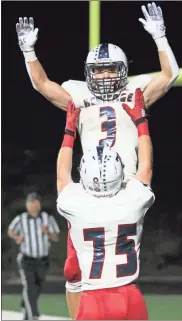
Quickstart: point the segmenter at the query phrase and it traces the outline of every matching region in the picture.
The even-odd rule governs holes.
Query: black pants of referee
[[[23,286],[21,306],[23,311],[24,311],[24,320],[30,320],[35,319],[39,316],[38,305],[38,297],[39,297],[43,282],[45,279],[46,275],[49,265],[49,261],[48,257],[44,257],[40,259],[37,259],[25,256],[20,253],[17,258],[18,266],[22,284]]]

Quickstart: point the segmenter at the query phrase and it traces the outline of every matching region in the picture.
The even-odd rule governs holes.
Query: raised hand
[[[68,103],[67,108],[66,125],[66,129],[64,130],[69,131],[70,131],[74,133],[75,135],[76,133],[76,129],[77,121],[80,111],[80,109],[77,109],[72,101],[70,100]]]
[[[133,108],[129,107],[127,104],[123,103],[122,104],[123,109],[126,111],[131,118],[133,122],[137,125],[137,121],[142,118],[145,118],[146,116],[146,112],[145,105],[144,101],[143,94],[140,88],[137,88],[135,92],[135,103]]]
[[[123,108],[128,114],[131,118],[132,120],[135,124],[137,128],[138,132],[138,137],[142,136],[140,135],[145,135],[149,136],[148,121],[147,123],[146,114],[145,104],[144,101],[143,94],[140,88],[137,88],[135,92],[135,103],[133,108],[130,108],[127,104],[123,103],[122,106]]]
[[[166,29],[164,23],[163,15],[160,6],[155,6],[157,5],[153,2],[152,4],[150,3],[147,4],[148,10],[148,12],[144,4],[141,8],[145,19],[141,18],[139,18],[139,20],[143,25],[144,29],[150,34],[151,34],[154,40],[165,36],[165,31]]]
[[[19,23],[16,24],[16,28],[18,39],[18,43],[20,47],[20,49],[24,52],[29,52],[34,50],[34,46],[37,40],[38,36],[38,28],[35,28],[34,30],[34,20],[31,16],[29,19],[26,17],[22,18],[21,16],[19,19]]]

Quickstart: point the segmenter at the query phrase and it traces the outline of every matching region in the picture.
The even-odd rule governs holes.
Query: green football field
[[[182,296],[176,295],[145,295],[145,299],[148,307],[149,313],[149,318],[152,320],[182,320]],[[40,296],[39,302],[40,312],[44,314],[67,317],[68,316],[68,312],[65,297],[63,294],[44,294]],[[20,305],[19,307],[20,299],[20,295],[2,295],[2,309],[16,311],[20,311]]]

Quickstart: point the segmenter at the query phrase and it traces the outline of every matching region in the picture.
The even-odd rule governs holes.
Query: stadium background
[[[35,189],[41,193],[44,199],[44,208],[55,215],[61,229],[61,235],[59,244],[52,246],[51,256],[52,262],[44,292],[40,299],[41,311],[47,314],[67,316],[67,310],[64,295],[64,281],[62,275],[64,262],[66,255],[66,235],[67,231],[66,222],[57,214],[55,205],[56,195],[55,172],[57,154],[62,141],[65,122],[65,113],[53,106],[44,98],[33,90],[24,65],[23,57],[17,44],[15,25],[19,16],[33,16],[35,20],[35,26],[40,28],[38,41],[36,47],[36,52],[49,77],[59,83],[69,79],[84,80],[84,63],[88,50],[88,2],[41,2],[2,2],[2,293],[2,308],[8,310],[19,310],[20,285],[15,260],[18,248],[7,238],[7,226],[14,216],[24,210],[24,198],[27,193]],[[151,108],[149,121],[154,150],[154,171],[153,186],[156,196],[156,202],[146,217],[141,255],[141,270],[140,285],[145,295],[149,309],[150,319],[180,319],[182,315],[182,236],[182,208],[181,193],[182,165],[181,123],[182,109],[181,102],[182,96],[181,87],[175,87]],[[134,61],[130,65],[129,74],[134,75],[156,71],[160,70],[156,46],[151,37],[143,28],[137,18],[142,17],[140,6],[148,2],[133,2],[102,2],[101,19],[101,41],[107,41],[118,45],[126,52],[128,59]],[[180,67],[182,67],[182,45],[179,32],[182,8],[182,2],[159,2],[162,8],[167,30],[167,35]],[[80,142],[78,140],[75,148],[73,173],[75,181],[79,179],[77,168],[81,154]]]

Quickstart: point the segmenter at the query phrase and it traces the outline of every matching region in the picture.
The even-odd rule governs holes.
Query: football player
[[[176,60],[165,35],[165,26],[161,8],[153,3],[148,3],[148,11],[145,6],[142,6],[144,17],[139,19],[145,29],[152,37],[156,45],[158,51],[161,68],[161,72],[155,78],[145,75],[134,77],[130,80],[128,78],[128,65],[126,55],[120,48],[115,45],[109,44],[101,44],[89,52],[85,65],[85,82],[71,80],[64,82],[61,86],[49,79],[35,54],[34,46],[38,37],[38,29],[34,27],[34,23],[33,18],[19,18],[19,22],[16,27],[19,45],[23,53],[27,70],[34,88],[47,98],[51,103],[65,111],[70,98],[81,111],[79,116],[77,125],[81,140],[83,152],[87,151],[87,145],[92,146],[109,144],[111,148],[115,148],[122,157],[122,161],[124,165],[124,179],[126,182],[136,173],[138,140],[136,129],[129,116],[121,106],[122,101],[132,106],[134,98],[134,93],[137,87],[140,87],[143,92],[145,103],[147,108],[167,92],[177,77],[179,70]],[[77,291],[76,282],[74,288],[73,278],[74,274],[71,276],[73,270],[67,271],[72,265],[67,260],[65,268],[65,275],[69,276],[75,291]],[[72,261],[74,254],[74,248],[71,244],[69,251]],[[68,233],[68,244],[72,243]]]
[[[57,188],[58,192],[57,207],[59,213],[70,222],[70,236],[76,250],[82,277],[82,292],[76,320],[144,320],[148,319],[147,309],[143,297],[135,284],[139,274],[139,257],[144,217],[154,200],[154,195],[150,187],[152,172],[152,147],[145,115],[143,96],[141,90],[137,88],[135,98],[135,104],[133,110],[126,104],[121,104],[136,126],[139,140],[138,151],[139,164],[136,175],[128,181],[126,185],[122,186],[124,176],[123,171],[122,157],[114,149],[104,146],[91,147],[91,149],[84,153],[80,163],[80,183],[73,183],[71,178],[72,162],[72,154],[76,131],[76,126],[79,110],[75,108],[72,102],[68,104],[66,125],[64,139],[57,159]]]
[[[35,54],[34,48],[38,35],[38,28],[34,29],[34,23],[33,18],[19,18],[19,22],[16,26],[19,44],[25,58],[26,66],[34,88],[42,94],[55,105],[66,111],[68,101],[71,99],[77,108],[81,108],[77,126],[80,134],[83,151],[86,151],[88,145],[93,146],[108,144],[116,149],[119,154],[122,154],[122,159],[124,166],[124,179],[126,181],[136,174],[138,137],[136,129],[127,113],[121,106],[121,101],[133,105],[135,88],[139,88],[143,91],[145,106],[148,107],[167,92],[179,74],[179,69],[175,58],[165,35],[165,26],[161,8],[149,3],[147,12],[146,6],[141,6],[145,19],[141,18],[139,20],[143,25],[146,31],[150,33],[156,44],[158,50],[161,67],[161,72],[153,79],[148,75],[141,75],[128,80],[128,65],[125,53],[118,46],[110,44],[101,44],[89,52],[85,65],[85,81],[79,81],[69,80],[65,82],[61,86],[49,79]]]

